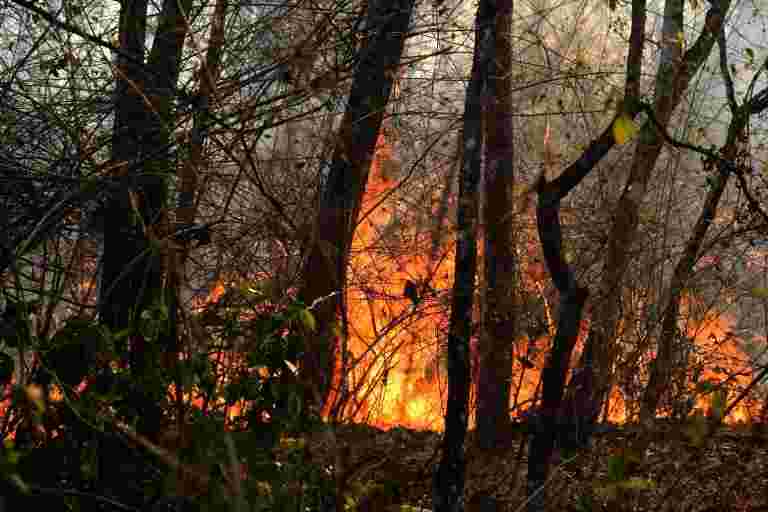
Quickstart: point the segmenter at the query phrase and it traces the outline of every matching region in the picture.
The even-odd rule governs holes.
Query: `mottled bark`
[[[463,131],[463,157],[459,177],[459,191],[457,215],[457,235],[453,292],[447,349],[448,379],[447,408],[445,418],[445,431],[442,443],[442,455],[433,479],[433,506],[435,512],[459,512],[464,510],[464,488],[466,463],[464,449],[468,415],[468,403],[471,380],[469,344],[471,335],[477,261],[477,245],[479,206],[479,188],[481,169],[483,106],[488,95],[494,55],[497,6],[494,0],[480,0],[475,22],[475,45],[472,70],[465,101]]]
[[[492,101],[490,110],[485,118],[485,248],[484,252],[485,302],[483,314],[478,376],[476,422],[478,446],[487,450],[496,446],[509,425],[509,406],[512,375],[512,355],[517,323],[515,294],[519,292],[518,259],[515,251],[513,190],[514,168],[512,81],[512,67],[511,34],[513,7],[513,0],[498,1],[494,35],[495,39],[488,90]]]

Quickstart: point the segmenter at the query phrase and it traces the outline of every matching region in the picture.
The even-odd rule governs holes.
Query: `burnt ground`
[[[630,481],[617,486],[609,481],[609,468],[635,431],[630,427],[596,435],[589,450],[559,465],[551,478],[548,492],[551,511],[619,510],[712,512],[717,511],[768,511],[768,429],[758,429],[745,426],[723,427],[711,438],[703,443],[687,426],[665,424],[652,433],[653,440]],[[345,425],[337,428],[335,434],[324,433],[315,435],[309,442],[310,453],[317,462],[343,468],[345,494],[357,500],[359,510],[374,512],[429,509],[432,471],[438,459],[439,434],[398,428],[384,431],[365,425]],[[526,464],[526,443],[521,432],[510,432],[506,445],[484,453],[472,448],[474,433],[468,435],[466,494],[469,512],[485,512],[484,508],[475,505],[484,495],[495,498],[498,511],[516,511],[524,501]],[[400,508],[401,503],[414,508]]]

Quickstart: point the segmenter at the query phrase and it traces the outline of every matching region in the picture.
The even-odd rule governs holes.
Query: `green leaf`
[[[302,308],[299,312],[299,319],[302,325],[307,329],[313,332],[316,330],[316,321],[314,316],[310,310],[306,308]]]
[[[610,455],[607,462],[608,470],[608,477],[611,482],[618,482],[624,480],[626,467],[626,461],[623,454]]]
[[[632,477],[627,480],[620,483],[619,482],[619,486],[625,489],[638,491],[643,490],[647,490],[655,488],[655,484],[652,480],[648,479],[644,479],[639,477]]]
[[[610,502],[614,501],[618,498],[619,492],[619,487],[615,483],[596,487],[595,491],[597,495]]]
[[[127,328],[120,330],[113,334],[113,339],[116,341],[120,341],[124,340],[128,338],[132,332],[132,328]]]
[[[727,391],[723,389],[719,389],[714,392],[712,396],[711,407],[712,414],[714,418],[718,421],[722,419],[725,411],[727,400]]]
[[[631,118],[625,114],[618,116],[614,122],[612,128],[612,133],[617,144],[621,145],[627,142],[637,133],[638,129]]]
[[[693,445],[697,447],[701,446],[706,439],[707,431],[708,431],[705,417],[699,411],[695,415],[690,418],[683,430],[684,433],[691,443]]]
[[[754,51],[750,48],[745,48],[744,51],[747,57],[747,66],[752,67],[754,64],[755,56]]]

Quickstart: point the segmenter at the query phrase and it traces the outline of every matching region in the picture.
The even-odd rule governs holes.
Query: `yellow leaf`
[[[750,295],[755,298],[762,299],[767,299],[768,297],[768,288],[764,287],[755,287],[750,290]]]
[[[685,40],[684,33],[681,31],[677,33],[677,42],[681,49],[684,48]]]
[[[270,483],[266,481],[257,481],[255,484],[257,495],[262,496],[271,496],[272,492],[272,488]]]
[[[300,310],[299,315],[299,319],[304,327],[311,331],[315,331],[316,327],[316,321],[312,312],[305,308],[305,309]]]
[[[649,479],[645,479],[637,477],[632,477],[627,480],[620,483],[620,487],[630,490],[635,490],[639,491],[651,489],[655,488],[655,483]]]
[[[714,418],[718,421],[722,419],[726,407],[727,397],[727,393],[724,389],[719,389],[713,393],[711,400],[711,412]]]
[[[618,498],[619,492],[619,486],[613,483],[602,486],[598,486],[594,488],[595,493],[600,497],[609,501],[614,501]]]
[[[637,133],[638,129],[632,120],[626,115],[622,113],[614,122],[612,128],[613,135],[617,144],[621,145],[625,143],[633,137]]]

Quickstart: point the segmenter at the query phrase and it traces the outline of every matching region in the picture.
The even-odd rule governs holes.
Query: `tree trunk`
[[[459,178],[459,192],[457,214],[457,235],[453,291],[447,349],[448,383],[445,431],[442,443],[442,455],[433,479],[433,506],[435,512],[460,512],[464,510],[465,455],[464,448],[468,416],[468,401],[471,382],[470,373],[470,338],[472,334],[472,322],[477,261],[477,238],[479,207],[479,191],[484,110],[483,100],[488,96],[493,65],[496,40],[496,3],[492,0],[480,0],[475,23],[475,42],[472,71],[466,95],[463,130],[463,155]]]
[[[495,50],[489,82],[489,95],[494,98],[494,104],[486,119],[485,134],[486,151],[485,198],[485,249],[484,254],[485,292],[478,376],[476,421],[478,446],[488,450],[499,443],[509,424],[509,408],[512,373],[512,352],[516,335],[517,317],[515,294],[518,289],[518,263],[513,232],[514,208],[512,192],[514,180],[514,156],[512,114],[512,70],[511,34],[513,10],[513,0],[498,1],[495,25]]]
[[[167,196],[165,180],[174,167],[169,150],[170,128],[174,125],[172,117],[172,100],[175,94],[187,24],[183,16],[190,11],[191,0],[164,0],[152,48],[146,63],[144,59],[148,2],[144,0],[124,0],[121,4],[119,37],[122,54],[118,56],[115,113],[113,132],[111,169],[117,183],[104,212],[105,226],[98,309],[100,320],[114,332],[134,327],[142,312],[163,293],[160,243],[168,234],[161,215]],[[123,352],[128,349],[128,358],[135,385],[130,401],[137,414],[137,432],[155,442],[161,430],[162,402],[166,392],[150,377],[159,363],[160,352],[175,344],[175,308],[172,300],[167,328],[161,339],[148,344],[136,331],[130,335],[130,347],[118,347]],[[128,460],[136,455],[128,448],[115,441],[100,452],[100,484],[107,494],[114,492],[118,496],[126,481],[140,481],[140,474],[129,474],[113,461],[115,457],[126,460],[124,467],[135,467]],[[136,502],[141,496],[121,496],[128,503]],[[119,446],[120,454],[112,452]]]
[[[413,0],[390,1],[376,0],[370,2],[368,17],[369,38],[359,54],[359,63],[354,73],[349,99],[339,132],[329,171],[322,183],[317,218],[316,234],[303,270],[304,282],[300,297],[308,307],[315,303],[316,332],[307,335],[308,346],[301,361],[301,374],[311,402],[320,407],[324,406],[331,388],[335,359],[335,327],[342,302],[351,242],[385,108],[390,95],[403,49],[414,4]]]
[[[538,184],[537,226],[547,268],[560,296],[557,330],[542,376],[542,402],[534,426],[530,442],[527,484],[528,512],[540,512],[544,510],[546,502],[545,486],[549,468],[562,421],[561,404],[572,351],[577,339],[581,323],[583,308],[588,296],[587,291],[577,284],[572,270],[562,255],[562,234],[559,211],[561,198],[569,191],[560,188],[561,177],[548,184],[542,175]]]
[[[638,211],[644,199],[650,178],[663,146],[663,139],[650,119],[643,124],[632,165],[628,182],[615,210],[602,277],[598,290],[599,307],[592,308],[591,327],[580,366],[594,374],[594,384],[591,397],[574,396],[573,400],[581,402],[589,400],[593,402],[592,410],[599,411],[601,405],[608,395],[612,384],[612,366],[616,356],[617,327],[619,322],[620,305],[616,297],[616,290],[620,287],[629,262],[632,247],[639,223]],[[706,26],[697,40],[682,57],[678,35],[682,29],[682,0],[667,0],[662,36],[664,46],[658,72],[655,96],[655,117],[659,124],[666,129],[675,108],[679,103],[691,80],[708,57],[717,36]],[[726,12],[731,0],[721,0],[710,7],[709,16],[714,12]],[[588,422],[593,423],[597,418],[593,416]]]
[[[146,115],[141,94],[144,82],[144,48],[146,36],[147,0],[137,0],[132,2],[123,2],[120,14],[119,37],[121,49],[124,55],[117,55],[116,109],[112,143],[112,163],[115,167],[115,175],[140,173],[138,161]],[[133,225],[128,187],[121,187],[115,190],[106,208],[101,280],[99,294],[99,314],[101,321],[114,330],[125,329],[129,324],[130,313],[139,298],[139,285],[144,277],[135,270],[141,266],[133,260],[140,257],[145,244],[137,227]],[[141,92],[134,89],[141,86]]]
[[[671,280],[669,298],[665,309],[656,358],[652,361],[650,377],[642,398],[640,417],[642,423],[647,424],[653,421],[660,398],[669,385],[671,375],[682,292],[693,275],[695,263],[707,232],[716,215],[719,202],[733,172],[734,161],[738,156],[739,142],[744,139],[750,116],[764,111],[768,106],[765,101],[766,89],[751,96],[749,101],[739,108],[736,103],[725,51],[725,38],[723,30],[720,26],[721,56],[720,64],[726,83],[732,115],[725,145],[719,152],[723,159],[713,163],[714,175],[698,220],[678,262]]]

